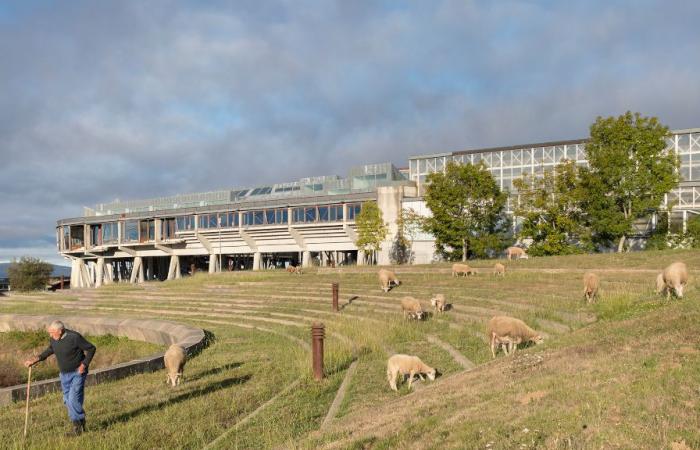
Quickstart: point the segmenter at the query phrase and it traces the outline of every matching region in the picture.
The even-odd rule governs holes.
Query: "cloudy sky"
[[[673,129],[700,127],[700,2],[684,1],[446,1],[295,0],[193,1],[20,1],[0,1],[0,262],[27,254],[63,264],[55,250],[54,231],[56,219],[82,215],[82,207],[118,199],[134,199],[294,180],[307,175],[345,174],[349,166],[388,160],[405,167],[408,155],[473,148],[586,137],[589,124],[599,115],[617,115],[629,109],[656,116]]]

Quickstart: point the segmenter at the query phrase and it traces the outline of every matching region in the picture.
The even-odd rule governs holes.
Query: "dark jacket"
[[[64,329],[62,336],[57,340],[50,338],[49,346],[38,356],[40,362],[52,355],[53,353],[56,357],[60,372],[64,373],[76,371],[82,362],[87,369],[96,351],[96,347],[85,339],[82,335],[75,331]]]

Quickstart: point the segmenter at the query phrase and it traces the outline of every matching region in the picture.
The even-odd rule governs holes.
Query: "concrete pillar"
[[[81,282],[81,287],[91,287],[93,286],[87,266],[83,259],[79,259],[78,262],[80,276]]]
[[[253,270],[255,271],[260,270],[261,257],[261,253],[259,252],[255,252],[253,255]]]
[[[130,283],[141,283],[144,281],[144,277],[143,262],[141,257],[138,256],[134,258],[130,279]]]
[[[112,284],[114,277],[113,262],[109,261],[105,263],[104,268],[105,272],[104,279],[104,284]]]
[[[212,274],[218,271],[218,256],[219,255],[211,254],[209,258],[209,268],[208,273]]]
[[[688,212],[689,211],[683,210],[683,219],[682,228],[684,235],[687,231]]]
[[[80,275],[79,273],[78,264],[78,260],[76,259],[72,259],[71,262],[71,269],[70,284],[71,288],[77,288],[81,287]]]
[[[169,280],[176,279],[180,278],[180,265],[179,256],[173,254],[170,259],[170,264],[169,266],[167,279]]]
[[[102,286],[104,277],[104,259],[105,258],[101,257],[97,259],[96,272],[95,283],[95,287],[99,287]]]
[[[365,257],[366,259],[365,252],[362,250],[358,250],[357,263],[357,265],[365,265]]]
[[[309,267],[311,266],[310,261],[310,251],[306,250],[304,250],[302,254],[302,267]]]

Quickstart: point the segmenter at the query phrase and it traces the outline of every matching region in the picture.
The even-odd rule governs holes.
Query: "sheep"
[[[683,290],[688,280],[688,274],[686,264],[682,262],[675,262],[665,268],[662,274],[666,292],[667,299],[670,299],[672,289],[678,298],[683,298]],[[657,285],[658,283],[658,277],[657,279]]]
[[[468,265],[467,264],[455,263],[452,267],[452,276],[459,276],[463,273],[465,277],[472,274],[476,274],[476,270],[472,268]]]
[[[398,374],[401,374],[403,379],[408,373],[408,389],[410,390],[414,376],[418,375],[421,380],[424,380],[423,374],[426,374],[431,381],[436,378],[437,370],[426,365],[417,356],[413,356],[402,354],[395,354],[389,358],[387,365],[387,379],[392,390],[397,391],[396,378]]]
[[[287,267],[286,270],[289,273],[295,273],[299,275],[303,274],[302,273],[302,267],[300,266],[295,266],[291,265]]]
[[[506,252],[506,256],[509,261],[513,258],[518,259],[527,259],[529,258],[527,254],[524,249],[519,247],[512,246],[507,248]]]
[[[666,294],[666,287],[663,275],[663,273],[659,273],[657,276],[656,281],[656,293],[662,295]]]
[[[391,288],[392,284],[396,286],[401,284],[394,272],[386,269],[380,269],[378,273],[380,283],[381,287],[384,292],[388,292]]]
[[[506,269],[504,265],[500,263],[496,263],[494,266],[493,273],[495,276],[505,276],[505,271]]]
[[[597,275],[591,272],[585,273],[583,278],[584,288],[583,294],[586,301],[590,303],[595,300],[598,295],[599,285],[600,284],[599,279]]]
[[[446,304],[444,294],[435,294],[431,299],[430,301],[436,312],[444,312]]]
[[[414,318],[418,320],[422,320],[424,314],[420,303],[417,299],[408,296],[401,299],[401,305],[403,312],[404,318]]]
[[[517,349],[517,345],[523,342],[533,342],[538,345],[544,341],[540,334],[533,330],[521,320],[505,316],[495,316],[488,321],[487,331],[490,341],[490,348],[494,359],[497,346],[505,345],[505,353],[509,354],[513,352]]]
[[[167,382],[171,384],[174,387],[179,384],[183,374],[183,371],[186,360],[186,355],[184,349],[180,346],[176,344],[172,344],[168,349],[164,355],[164,361],[165,367],[168,373],[167,376]]]

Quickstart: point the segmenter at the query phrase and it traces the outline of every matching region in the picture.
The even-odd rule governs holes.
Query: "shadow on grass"
[[[209,376],[218,374],[222,372],[234,369],[239,367],[244,363],[238,362],[232,362],[219,367],[212,368],[198,373],[191,377],[187,377],[186,379],[189,383]]]
[[[104,429],[111,425],[118,423],[125,423],[143,414],[159,410],[163,408],[218,391],[236,385],[240,385],[245,383],[251,379],[251,374],[239,377],[235,377],[212,383],[172,397],[160,402],[149,404],[104,420],[95,425],[93,429]]]

